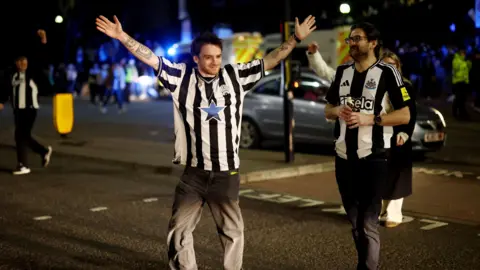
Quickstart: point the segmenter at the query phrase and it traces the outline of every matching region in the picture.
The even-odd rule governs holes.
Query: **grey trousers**
[[[197,269],[194,247],[193,238],[192,234],[201,217],[202,209],[205,203],[207,203],[213,216],[224,252],[223,261],[223,269],[236,270],[242,269],[244,242],[244,227],[243,220],[239,204],[239,193],[240,179],[238,171],[218,172],[207,171],[187,166],[176,188],[172,210],[172,215],[169,225],[167,241],[168,247],[169,269],[192,270]]]
[[[337,156],[336,159],[336,177],[343,204],[349,220],[352,225],[352,233],[358,256],[357,270],[377,270],[379,266],[380,248],[380,235],[378,229],[378,219],[381,209],[382,196],[387,177],[388,169],[386,158],[370,156],[364,159],[356,160],[345,160]]]

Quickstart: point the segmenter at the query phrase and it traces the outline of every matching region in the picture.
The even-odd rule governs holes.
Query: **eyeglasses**
[[[349,37],[345,39],[345,42],[346,44],[357,43],[362,40],[368,40],[368,38],[364,36],[352,36],[354,37]]]

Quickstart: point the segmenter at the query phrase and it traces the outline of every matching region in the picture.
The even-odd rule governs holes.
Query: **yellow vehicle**
[[[261,44],[263,43],[263,39],[262,35],[256,32],[251,33],[249,32],[242,32],[240,33],[234,33],[231,37],[222,39],[223,53],[222,64],[244,63],[264,56],[264,51],[261,50]],[[180,43],[172,46],[172,47],[169,51],[169,56],[166,57],[171,59],[173,61],[177,62],[192,63],[192,57],[190,53],[190,49],[191,43]]]
[[[309,44],[314,41],[319,45],[319,51],[329,66],[335,68],[338,66],[351,60],[348,51],[348,45],[346,45],[345,40],[349,35],[350,31],[350,26],[340,26],[333,29],[325,30],[320,30],[314,31],[293,50],[291,55],[292,59],[292,65],[299,65],[304,67],[308,66],[308,61],[306,55],[306,51]],[[275,33],[266,35],[265,35],[263,44],[262,45],[262,50],[268,53],[280,46],[282,41],[280,33]]]

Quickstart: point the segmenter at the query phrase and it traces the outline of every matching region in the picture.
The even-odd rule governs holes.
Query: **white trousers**
[[[402,206],[404,198],[399,198],[401,199],[393,200],[383,200],[382,203],[382,208],[380,218],[383,221],[389,221],[394,222],[401,223],[403,219],[402,210]]]

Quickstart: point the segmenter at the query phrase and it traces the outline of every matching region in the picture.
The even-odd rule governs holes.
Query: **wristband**
[[[297,37],[295,33],[292,35],[295,40],[297,43],[301,43],[301,40]]]

